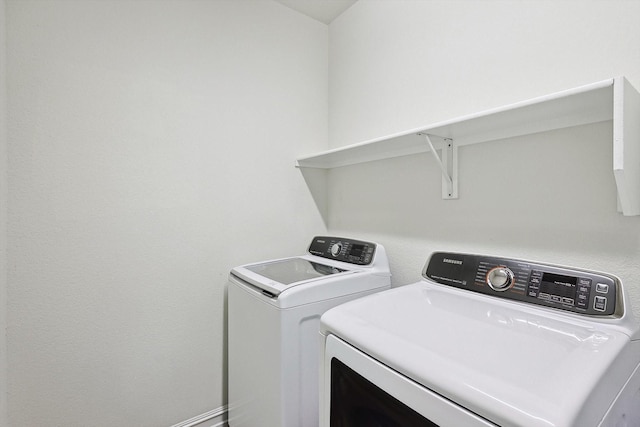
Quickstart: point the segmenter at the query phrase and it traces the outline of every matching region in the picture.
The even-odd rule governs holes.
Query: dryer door
[[[345,427],[371,425],[379,425],[387,427],[432,427],[445,426],[468,427],[496,427],[496,425],[442,397],[408,378],[403,376],[333,335],[326,337],[323,367],[321,410],[321,427]]]

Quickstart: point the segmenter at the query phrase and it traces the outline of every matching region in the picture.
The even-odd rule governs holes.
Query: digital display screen
[[[539,298],[548,299],[552,301],[560,302],[566,304],[574,305],[577,287],[577,278],[572,276],[568,276],[549,273],[543,273],[540,287]]]
[[[350,251],[349,255],[355,257],[360,258],[365,248],[365,245],[359,244],[353,244]]]

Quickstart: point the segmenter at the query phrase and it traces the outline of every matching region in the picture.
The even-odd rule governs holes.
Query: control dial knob
[[[331,246],[330,251],[331,253],[334,257],[339,255],[341,251],[342,247],[342,244],[340,243],[336,243]]]
[[[508,268],[503,266],[499,266],[492,269],[487,273],[486,280],[488,285],[493,289],[497,291],[504,291],[508,289],[513,285],[514,281],[514,275],[512,271]]]

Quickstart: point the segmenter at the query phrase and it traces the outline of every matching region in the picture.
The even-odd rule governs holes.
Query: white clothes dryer
[[[624,288],[619,279],[608,274],[535,262],[485,256],[439,252],[432,255],[424,270],[422,281],[369,296],[329,310],[321,318],[321,331],[325,338],[322,372],[321,405],[321,426],[448,427],[500,426],[505,427],[640,427],[640,338],[639,325],[629,309]]]
[[[375,243],[343,238],[321,236],[313,239],[305,255],[240,266],[232,269],[228,283],[228,371],[229,427],[317,427],[319,406],[319,370],[321,347],[319,331],[320,316],[328,309],[354,299],[390,288],[390,274],[388,260],[383,246]]]

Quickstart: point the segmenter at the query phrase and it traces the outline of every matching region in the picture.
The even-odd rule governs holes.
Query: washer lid
[[[499,425],[554,426],[597,425],[593,417],[602,416],[639,359],[632,356],[629,336],[616,327],[576,316],[554,313],[545,308],[540,309],[423,281],[359,299],[329,310],[322,316],[322,329],[325,334],[333,334],[395,370],[447,398]]]
[[[309,281],[324,278],[332,275],[349,272],[349,270],[299,257],[289,258],[248,265],[237,267],[232,270],[232,274],[243,279],[256,286],[274,295],[278,295],[283,291],[292,286],[300,285]]]

